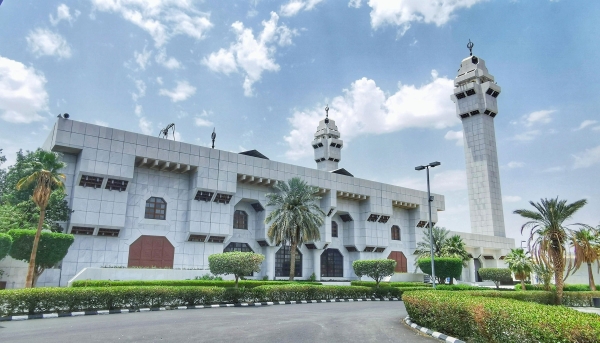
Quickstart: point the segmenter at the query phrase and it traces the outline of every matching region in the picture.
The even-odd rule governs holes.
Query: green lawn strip
[[[598,342],[600,337],[600,322],[598,315],[578,312],[563,306],[544,305],[536,303],[505,298],[509,295],[521,292],[479,292],[414,291],[403,294],[404,303],[411,320],[417,324],[469,342],[512,343],[543,343],[568,342],[587,343]],[[498,297],[491,297],[493,293]]]
[[[150,280],[146,281],[142,280],[115,281],[111,280],[83,280],[73,282],[71,287],[111,287],[134,286],[179,286],[232,287],[235,285],[235,281],[231,280],[217,281],[219,280]],[[305,285],[322,285],[318,282],[302,281],[273,281],[251,280],[240,280],[238,284],[241,287],[251,288],[266,285],[302,284]]]

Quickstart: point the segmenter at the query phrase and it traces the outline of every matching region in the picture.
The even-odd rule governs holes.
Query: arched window
[[[283,245],[277,252],[275,255],[275,276],[282,277],[289,276],[290,272],[291,252],[291,247],[289,246]],[[296,248],[295,265],[295,277],[302,277],[302,255],[300,251]]]
[[[331,233],[332,237],[338,237],[338,226],[337,222],[333,221],[331,223]]]
[[[236,229],[243,229],[247,230],[248,228],[248,216],[246,212],[241,210],[236,210],[234,213],[233,228]]]
[[[146,201],[145,210],[145,218],[147,219],[166,220],[166,211],[167,205],[166,201],[162,198],[156,197],[151,197]]]
[[[253,252],[253,251],[247,243],[230,242],[228,245],[223,251],[224,252],[235,252],[233,251],[240,252]]]
[[[326,277],[343,277],[343,257],[339,250],[335,249],[326,249],[321,255],[321,276]]]
[[[400,241],[401,239],[400,229],[397,225],[393,225],[391,228],[391,238],[392,240],[396,240]]]

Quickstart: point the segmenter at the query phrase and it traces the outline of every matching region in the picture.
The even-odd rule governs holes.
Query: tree
[[[290,179],[287,183],[279,181],[274,187],[276,193],[270,193],[266,195],[268,201],[266,206],[274,208],[265,219],[265,224],[270,225],[266,236],[276,245],[290,243],[290,281],[294,279],[295,271],[296,247],[304,242],[320,240],[320,233],[319,228],[324,222],[325,214],[318,205],[317,202],[320,198],[317,194],[318,188],[309,185],[298,177]]]
[[[530,230],[528,242],[529,250],[537,261],[540,261],[554,270],[556,287],[556,297],[555,301],[558,305],[562,303],[564,281],[563,277],[565,269],[565,263],[568,250],[566,246],[569,236],[569,229],[565,227],[563,223],[586,204],[587,200],[583,199],[567,204],[567,200],[560,200],[556,199],[541,199],[538,204],[530,200],[530,204],[535,208],[535,211],[524,209],[515,210],[514,213],[519,215],[529,220],[522,226],[521,233],[526,229]]]
[[[533,272],[541,279],[544,286],[544,290],[546,291],[550,291],[551,290],[550,286],[553,276],[554,278],[554,271],[541,261],[535,262],[534,260],[532,267]]]
[[[433,243],[434,257],[443,257],[442,251],[448,235],[449,231],[442,227],[433,227],[432,232]],[[430,245],[429,229],[423,229],[423,240],[417,243],[417,248],[414,253],[416,255],[415,265],[417,265],[419,259],[424,258],[431,258]]]
[[[434,260],[434,264],[437,282],[438,283],[444,283],[445,278],[459,278],[462,272],[463,264],[462,260],[459,258],[437,257]],[[421,258],[417,260],[418,267],[426,274],[430,275],[432,274],[431,265],[431,258],[427,257],[428,258]]]
[[[572,268],[572,273],[574,273],[580,268],[583,263],[587,264],[590,291],[596,291],[596,288],[592,270],[592,264],[597,261],[600,268],[600,233],[591,227],[581,227],[579,230],[572,232],[570,245],[574,248],[574,259]]]
[[[35,262],[35,266],[31,287],[34,287],[39,276],[43,273],[45,269],[52,268],[66,256],[69,248],[75,240],[72,234],[67,234],[44,231],[38,236],[37,230],[15,229],[8,232],[12,239],[13,243],[9,254],[12,258],[30,263]],[[34,261],[31,260],[32,253],[36,237],[39,238],[39,244],[37,248],[37,253]]]
[[[479,268],[478,272],[480,276],[483,280],[488,280],[493,281],[498,290],[501,282],[507,282],[512,280],[511,270],[507,268]]]
[[[0,233],[0,260],[7,256],[10,251],[12,244],[12,237],[9,235],[4,233]]]
[[[505,263],[507,263],[509,268],[514,274],[516,279],[521,280],[521,286],[522,290],[526,290],[525,283],[525,279],[531,274],[532,270],[532,262],[525,252],[523,248],[517,248],[515,249],[511,249],[510,253],[506,255],[505,259]]]
[[[469,254],[466,250],[464,241],[462,239],[459,235],[453,235],[444,242],[442,248],[442,257],[451,257],[460,258],[463,262],[463,266],[466,267],[467,263],[470,259]]]
[[[65,179],[64,174],[58,172],[67,165],[60,160],[60,156],[56,153],[52,152],[38,150],[39,154],[39,160],[33,161],[25,164],[25,174],[27,175],[19,180],[16,185],[16,190],[24,190],[35,184],[31,198],[39,209],[40,213],[37,229],[31,253],[25,287],[29,288],[33,287],[36,262],[36,257],[40,236],[43,226],[45,213],[50,199],[51,194],[54,189],[63,189],[64,185],[61,179]]]
[[[224,274],[224,275],[231,274],[235,275],[235,288],[237,288],[239,278],[245,276],[250,275],[255,272],[259,272],[261,264],[264,259],[264,255],[248,252],[227,252],[225,253],[213,254],[208,257],[210,273],[217,275]]]
[[[376,287],[379,287],[379,283],[383,278],[394,274],[394,270],[396,266],[396,261],[389,259],[376,259],[372,260],[358,260],[354,261],[352,265],[355,273],[359,277],[365,275],[375,280],[376,284]]]

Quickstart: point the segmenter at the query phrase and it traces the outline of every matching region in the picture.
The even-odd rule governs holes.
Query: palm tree
[[[573,273],[579,269],[583,263],[587,264],[589,280],[589,286],[592,291],[596,291],[596,288],[592,270],[592,264],[595,262],[600,261],[600,235],[593,227],[582,227],[580,230],[574,231],[571,237],[571,245],[574,249]]]
[[[445,257],[460,258],[463,262],[463,264],[466,268],[467,263],[470,259],[469,254],[466,250],[464,241],[462,239],[459,235],[453,235],[445,241],[442,247],[442,255]]]
[[[527,255],[523,248],[517,248],[515,249],[511,249],[510,253],[505,256],[505,261],[508,265],[509,269],[514,273],[516,279],[521,280],[521,289],[526,291],[525,283],[525,279],[531,274],[532,270],[532,261]]]
[[[26,281],[25,288],[29,288],[33,287],[36,256],[40,237],[44,221],[45,213],[51,194],[54,189],[64,189],[64,184],[61,179],[65,179],[65,175],[58,171],[67,165],[60,160],[59,154],[47,151],[40,151],[37,159],[24,165],[28,176],[21,178],[16,185],[17,190],[21,190],[33,184],[35,184],[31,198],[40,210],[40,215],[31,253]]]
[[[432,232],[433,243],[434,257],[442,257],[443,253],[442,251],[448,236],[449,231],[442,227],[433,227]],[[431,258],[430,245],[429,229],[423,229],[423,236],[422,241],[417,243],[417,248],[413,254],[418,256],[415,260],[415,267],[419,258]]]
[[[550,285],[552,280],[554,276],[553,270],[544,263],[541,261],[537,261],[537,264],[534,260],[532,267],[533,272],[541,279],[544,286],[544,290],[546,291],[550,291],[551,290]]]
[[[266,195],[268,201],[267,206],[274,207],[274,210],[265,218],[265,222],[269,227],[267,234],[270,240],[277,245],[289,243],[291,245],[290,249],[290,271],[289,280],[293,281],[295,273],[295,262],[297,246],[307,241],[316,241],[320,239],[320,233],[319,228],[324,222],[325,213],[320,208],[316,202],[321,198],[316,195],[318,190],[316,187],[310,186],[300,178],[296,177],[291,179],[287,183],[279,181],[274,187],[276,193],[270,193]]]
[[[565,264],[568,249],[565,246],[569,237],[569,229],[562,224],[586,204],[587,200],[583,199],[567,204],[567,200],[560,200],[556,199],[541,199],[540,203],[529,202],[535,209],[535,211],[524,209],[516,210],[513,212],[529,220],[522,226],[521,233],[526,229],[530,229],[530,236],[528,240],[529,251],[533,254],[534,258],[553,268],[555,275],[556,291],[556,303],[561,305],[563,292]]]

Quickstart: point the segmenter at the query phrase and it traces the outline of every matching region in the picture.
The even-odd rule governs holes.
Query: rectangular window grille
[[[378,220],[379,216],[380,215],[372,214],[368,217],[367,221],[372,222],[376,222]]]
[[[86,175],[82,175],[79,185],[85,187],[93,187],[94,189],[99,188],[101,188],[101,186],[103,182],[103,178],[101,177],[90,176]]]
[[[383,223],[387,223],[390,217],[391,216],[381,216],[379,220],[378,221],[378,222]]]
[[[383,247],[377,247],[375,250],[375,252],[379,253],[384,252],[385,248]]]
[[[189,242],[204,242],[206,239],[206,235],[202,235],[190,234],[189,238],[188,239]]]
[[[394,225],[391,229],[391,238],[392,240],[396,240],[400,241],[401,239],[401,234],[400,229],[398,226]]]
[[[493,94],[494,90],[492,88],[488,88],[488,91],[487,89],[486,94],[491,95]]]
[[[213,196],[214,193],[212,192],[198,191],[195,196],[194,200],[203,201],[207,202],[211,200]]]
[[[224,204],[229,204],[230,201],[232,197],[232,195],[218,193],[215,198],[214,201],[214,202]]]
[[[352,217],[348,214],[343,214],[339,216],[341,217],[339,218],[341,218],[343,222],[346,222],[353,221]]]
[[[251,205],[255,211],[255,212],[259,212],[264,211],[264,210],[263,206],[260,203],[256,202],[258,203],[254,203]]]
[[[147,219],[166,220],[166,213],[167,203],[161,198],[155,197],[151,197],[146,201],[145,212],[145,218]]]
[[[105,187],[105,189],[111,190],[124,191],[126,190],[128,183],[129,182],[125,180],[111,179],[109,178]]]
[[[275,275],[279,277],[285,277],[290,275],[291,257],[291,247],[283,245],[276,253],[275,256]],[[297,248],[295,259],[295,271],[294,276],[298,277],[302,277],[302,256],[301,252]]]
[[[359,250],[354,246],[345,246],[346,250],[349,252],[356,252]]]
[[[367,252],[373,252],[375,248],[376,247],[370,247],[368,246],[362,251]]]
[[[471,111],[470,114],[471,116],[475,115],[480,114],[480,111],[478,110],[474,110],[476,111]]]
[[[331,226],[332,237],[338,237],[338,226],[336,222],[334,221],[332,221]]]
[[[466,97],[466,95],[465,94],[461,92],[462,93],[459,93],[455,94],[457,98],[458,99],[462,99]]]
[[[491,112],[490,115],[493,119],[497,114],[493,112]]]
[[[499,92],[495,91],[494,91],[492,95],[492,97],[497,98],[499,94]]]
[[[71,234],[78,235],[93,235],[94,229],[94,228],[87,227],[83,227],[74,226],[71,230]]]
[[[489,115],[491,111],[488,109],[487,108],[484,112],[484,114]]]
[[[258,246],[265,247],[269,246],[268,242],[264,240],[261,240],[256,242],[260,245]]]
[[[100,228],[99,229],[98,234],[96,235],[101,236],[118,237],[120,232],[120,230],[118,229]]]
[[[246,212],[240,210],[236,210],[234,213],[233,228],[236,229],[242,229],[247,230],[248,228],[248,216]]]
[[[466,95],[469,96],[474,95],[476,93],[474,89],[470,89],[466,91]]]
[[[318,145],[313,145],[313,148],[316,149],[318,148]]]
[[[228,246],[222,251],[225,252],[254,252],[251,248],[247,243],[232,242],[228,244]]]
[[[465,114],[461,114],[460,117],[463,119],[469,117],[469,114],[467,113],[463,113]]]
[[[316,245],[312,243],[307,243],[305,244],[306,248],[309,248],[307,249],[312,250],[316,249]]]
[[[210,236],[207,241],[209,243],[223,243],[225,239],[225,237],[217,236]]]
[[[329,145],[332,147],[336,147],[336,143],[333,142]]]
[[[484,259],[489,260],[493,260],[494,258],[493,256],[489,255],[484,255],[484,257],[483,255]]]

